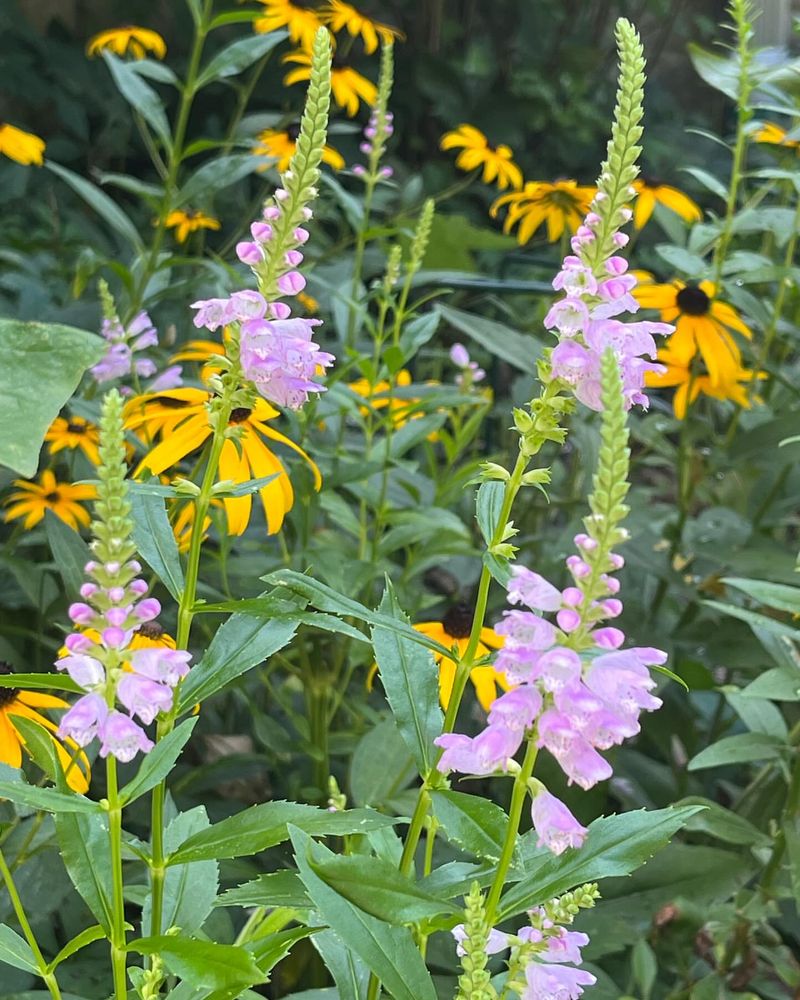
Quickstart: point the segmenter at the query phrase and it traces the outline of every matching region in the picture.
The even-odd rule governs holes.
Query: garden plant
[[[0,129],[0,358],[0,1000],[224,1000],[291,997],[304,1000],[577,1000],[781,1000],[800,996],[800,463],[800,299],[795,251],[800,224],[800,61],[756,47],[751,0],[731,0],[715,44],[688,48],[699,81],[725,101],[724,132],[691,128],[693,160],[649,152],[645,45],[627,16],[612,23],[605,154],[597,177],[572,177],[568,158],[551,174],[504,135],[451,119],[428,154],[439,173],[415,169],[399,147],[412,119],[392,114],[407,44],[403,31],[346,2],[176,0],[191,34],[186,60],[174,59],[162,34],[146,24],[111,27],[85,40],[86,72],[108,90],[131,151],[77,160],[10,107]]]

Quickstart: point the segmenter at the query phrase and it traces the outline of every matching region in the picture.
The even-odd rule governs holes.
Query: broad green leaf
[[[4,963],[22,971],[37,973],[38,969],[36,959],[31,948],[25,940],[8,926],[0,923],[0,964]]]
[[[707,266],[703,258],[680,247],[669,244],[658,244],[655,249],[658,255],[673,268],[681,273],[696,276],[703,276]]]
[[[689,818],[685,825],[686,830],[707,833],[719,840],[729,843],[744,845],[769,845],[771,841],[768,835],[756,827],[746,819],[710,800],[697,796],[681,799],[676,806],[695,805],[704,807],[698,812]]]
[[[528,909],[581,884],[608,878],[628,875],[649,860],[702,806],[682,806],[652,811],[639,810],[598,819],[591,824],[586,840],[580,849],[571,849],[557,857],[544,848],[535,848],[536,838],[533,832],[522,837],[518,848],[523,861],[511,875],[518,883],[506,892],[501,901],[500,921]]]
[[[430,652],[415,642],[381,627],[372,629],[372,639],[381,682],[399,730],[414,759],[421,775],[427,774],[433,764],[435,751],[433,740],[442,733],[443,717],[439,702],[438,672]],[[387,589],[378,611],[383,615],[407,622],[391,590]]]
[[[41,770],[54,782],[58,781],[59,776],[63,777],[63,771],[56,755],[50,733],[41,725],[31,719],[19,715],[15,716],[13,710],[8,713],[13,719],[13,725],[23,739],[27,751]],[[67,786],[58,789],[68,794]]]
[[[438,304],[437,309],[444,320],[456,329],[478,343],[493,355],[506,361],[518,369],[530,375],[537,375],[536,361],[541,349],[533,337],[526,336],[499,322],[487,319],[479,315],[466,312]]]
[[[93,333],[68,326],[0,319],[0,354],[3,360],[0,370],[0,465],[4,465],[25,477],[32,477],[37,470],[39,454],[46,431],[65,403],[72,395],[85,371],[103,356],[106,346],[104,341]]]
[[[223,989],[248,986],[263,982],[265,978],[251,954],[245,948],[183,937],[163,935],[132,940],[127,949],[145,955],[160,955],[169,971],[197,988]]]
[[[179,711],[183,712],[208,698],[288,644],[296,633],[297,619],[263,621],[249,614],[234,614],[217,631],[202,659],[192,669],[179,691]]]
[[[101,52],[110,70],[115,83],[122,95],[128,102],[147,122],[166,147],[170,147],[171,141],[169,124],[161,99],[156,91],[143,80],[141,75],[128,64],[107,50]]]
[[[276,932],[256,939],[246,945],[247,950],[253,955],[257,965],[262,972],[267,973],[285,957],[296,942],[309,936],[315,932],[315,927],[299,926]]]
[[[431,794],[433,812],[448,839],[470,853],[492,861],[498,861],[501,855],[508,820],[504,811],[496,804],[479,796],[448,790],[433,790]]]
[[[715,177],[706,171],[696,167],[682,167],[681,170],[693,177],[708,190],[726,202],[728,194],[727,187]]]
[[[214,906],[255,906],[276,907],[283,906],[300,909],[310,908],[311,904],[297,873],[290,870],[281,870],[259,876],[254,880],[227,891],[216,900]]]
[[[164,881],[162,926],[166,928],[176,926],[189,935],[199,931],[214,906],[219,880],[218,864],[212,859],[170,866],[166,872]],[[175,817],[166,828],[164,835],[164,848],[167,855],[176,850],[188,838],[210,827],[205,807],[199,806]],[[142,928],[151,929],[151,897],[149,893],[142,914]]]
[[[476,497],[476,516],[482,536],[487,546],[491,545],[493,537],[498,525],[505,495],[505,484],[499,481],[486,481],[480,485]]]
[[[365,913],[340,895],[315,874],[312,867],[328,861],[334,855],[323,846],[314,843],[309,836],[293,827],[290,831],[300,875],[316,907],[327,922],[346,945],[361,958],[381,982],[386,992],[397,1000],[436,1000],[436,993],[423,959],[408,929],[392,926]]]
[[[108,818],[107,814],[84,815],[61,813],[55,817],[56,830],[62,859],[73,884],[101,926],[109,933],[113,923],[112,889]]]
[[[732,577],[730,578],[723,578],[721,582],[744,592],[766,606],[789,612],[796,615],[800,614],[800,587],[795,587],[763,581]]]
[[[191,861],[249,856],[288,840],[287,823],[316,836],[356,834],[394,824],[395,820],[366,809],[358,809],[341,812],[332,812],[309,805],[283,801],[277,801],[254,806],[230,817],[188,838],[168,860],[170,865]]]
[[[274,31],[267,34],[258,34],[232,42],[215,55],[201,71],[196,83],[197,90],[216,80],[228,78],[237,75],[269,52],[288,37],[286,31]]]
[[[89,547],[79,534],[48,509],[45,514],[45,526],[48,542],[55,562],[66,588],[66,593],[69,598],[77,597],[81,586],[86,581],[84,567],[91,557]]]
[[[9,675],[0,675],[0,688],[9,687],[37,690],[56,690],[74,693],[83,693],[83,689],[66,674],[38,674],[16,673]]]
[[[131,506],[131,515],[134,524],[133,537],[138,552],[156,574],[175,600],[179,600],[185,584],[177,543],[162,498],[137,491],[131,491],[129,495]]]
[[[690,43],[687,48],[694,68],[701,78],[711,87],[720,91],[735,102],[738,95],[740,74],[737,59],[721,56],[706,50],[694,43]]]
[[[745,696],[739,691],[725,690],[726,699],[750,732],[765,734],[786,742],[788,734],[788,727],[783,715],[776,705],[764,698],[749,697]]]
[[[786,848],[786,858],[789,870],[790,884],[795,901],[800,900],[800,818],[789,816],[783,820],[783,830]]]
[[[128,805],[153,788],[169,774],[192,733],[197,721],[196,717],[183,721],[178,727],[157,743],[154,749],[143,757],[137,775],[119,793],[123,805]]]
[[[44,166],[65,181],[82,199],[134,248],[141,249],[142,245],[139,231],[131,220],[107,194],[94,184],[70,170],[50,160],[46,160]]]
[[[0,799],[6,798],[20,805],[27,806],[31,808],[56,814],[63,813],[73,813],[96,814],[101,811],[101,807],[96,803],[81,795],[64,793],[51,789],[34,787],[20,782],[0,781]]]
[[[784,740],[762,733],[743,733],[724,738],[704,749],[688,762],[687,768],[690,772],[708,768],[755,761],[775,759],[781,756],[786,750],[786,744]]]
[[[364,1000],[368,986],[369,970],[361,958],[345,945],[333,929],[329,928],[313,936],[312,943],[322,958],[336,985],[339,1000]]]
[[[784,636],[800,642],[800,629],[796,628],[765,615],[750,611],[744,608],[715,601],[705,601],[703,603],[747,623],[753,628],[761,628],[776,635]]]
[[[82,949],[93,943],[106,937],[106,933],[102,926],[98,925],[94,925],[84,930],[77,935],[63,947],[49,965],[50,970],[57,968],[58,965],[75,954]]]
[[[327,860],[319,862],[309,861],[309,865],[320,878],[340,895],[365,912],[385,922],[400,925],[433,919],[444,914],[454,915],[463,911],[447,900],[439,899],[419,887],[416,882],[400,873],[396,867],[380,859],[371,857],[331,855]]]
[[[177,194],[175,201],[176,207],[195,203],[209,195],[240,181],[245,177],[263,167],[265,162],[264,158],[249,153],[221,156],[204,164],[191,174]]]
[[[741,692],[742,697],[746,698],[769,699],[777,701],[800,701],[800,670],[777,667],[766,671],[744,688]]]
[[[417,768],[393,718],[386,718],[364,735],[357,745],[351,761],[349,786],[355,803],[363,806],[385,807],[417,777]]]

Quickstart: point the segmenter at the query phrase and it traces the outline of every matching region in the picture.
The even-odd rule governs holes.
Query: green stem
[[[538,752],[538,748],[533,740],[529,740],[521,769],[515,776],[505,838],[496,873],[486,903],[486,920],[489,926],[493,925],[498,904],[505,885],[506,877],[512,861],[518,835],[521,817],[528,791],[528,782],[532,775]]]
[[[25,938],[34,956],[39,974],[44,981],[53,1000],[62,1000],[61,993],[54,973],[49,970],[25,912],[17,887],[2,850],[0,850],[0,873],[6,886],[12,906]]]
[[[410,823],[399,867],[401,873],[406,875],[410,872],[416,850],[424,825],[430,803],[430,796],[427,785],[422,785]]]
[[[776,833],[771,854],[763,873],[760,885],[760,891],[763,897],[771,897],[775,880],[779,874],[786,849],[786,837],[785,828],[787,824],[796,822],[800,816],[800,751],[795,749],[795,760],[792,772],[785,806],[782,816],[781,829]]]
[[[116,1000],[127,1000],[126,945],[122,864],[122,806],[119,798],[116,763],[116,758],[110,754],[107,759],[107,790],[112,878],[112,923],[110,943],[115,995]]]

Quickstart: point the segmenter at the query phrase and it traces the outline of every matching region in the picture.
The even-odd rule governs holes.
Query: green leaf
[[[12,711],[7,714],[13,717],[13,723],[14,727],[24,739],[26,749],[37,765],[53,782],[57,781],[60,774],[63,778],[63,772],[56,756],[51,735],[44,727],[31,719],[21,716],[15,716]],[[66,787],[58,791],[66,791]]]
[[[264,166],[264,158],[250,153],[221,156],[204,164],[191,174],[176,196],[175,203],[176,207],[194,203],[235,183]]]
[[[739,89],[739,77],[740,73],[737,60],[712,53],[691,42],[688,46],[688,51],[695,70],[708,85],[736,101]]]
[[[155,748],[143,757],[138,773],[120,792],[122,805],[128,805],[153,788],[170,773],[183,748],[191,736],[197,721],[195,717],[183,721],[180,725],[156,744]]]
[[[89,547],[79,534],[71,528],[49,509],[45,513],[45,526],[47,538],[55,562],[66,588],[67,597],[76,597],[85,580],[84,567],[91,557]]]
[[[704,749],[688,762],[687,770],[694,771],[708,768],[755,761],[775,759],[781,756],[786,749],[785,740],[762,733],[743,733],[724,738]]]
[[[358,805],[384,807],[417,777],[417,769],[393,718],[386,718],[364,735],[357,745],[352,757],[349,785],[354,802]]]
[[[0,675],[0,688],[9,687],[37,690],[59,690],[74,693],[85,693],[83,689],[66,674],[37,674],[15,673],[8,675]]]
[[[309,861],[310,866],[316,875],[343,897],[365,912],[387,923],[400,925],[433,919],[444,914],[452,915],[460,913],[461,909],[448,901],[439,899],[422,889],[413,881],[387,862],[373,857],[332,855],[327,860],[319,862]]]
[[[482,536],[487,546],[491,545],[493,537],[498,525],[505,495],[505,484],[499,481],[486,481],[479,486],[476,498],[476,516]]]
[[[337,1000],[362,1000],[366,995],[369,976],[369,970],[361,958],[348,948],[334,930],[330,928],[314,935],[312,942],[334,980],[338,994]]]
[[[65,945],[48,966],[49,970],[54,970],[61,963],[72,956],[85,947],[93,943],[106,937],[106,933],[103,927],[98,924],[85,929]]]
[[[117,88],[130,105],[142,116],[167,148],[171,145],[171,138],[169,124],[161,99],[158,94],[130,65],[107,50],[101,52],[110,70]]]
[[[676,805],[680,806],[689,805],[703,806],[702,810],[690,817],[685,826],[685,830],[706,833],[724,842],[749,846],[753,845],[768,846],[771,842],[771,838],[744,818],[712,801],[698,796],[681,799]]]
[[[523,372],[534,376],[537,372],[536,361],[540,348],[536,341],[501,323],[473,314],[438,304],[437,309],[444,320],[459,331],[478,343],[493,355],[506,361]]]
[[[498,861],[501,855],[508,821],[506,814],[498,805],[479,796],[447,790],[433,790],[431,794],[433,811],[448,839],[468,852],[492,861]]]
[[[63,180],[100,216],[135,249],[140,250],[142,246],[139,231],[131,220],[107,194],[98,187],[74,172],[48,159],[43,165]]]
[[[290,642],[297,629],[297,619],[278,619],[265,622],[249,614],[234,614],[218,629],[200,662],[193,667],[179,691],[179,712],[185,711],[219,691],[247,671],[265,660]]]
[[[435,751],[433,740],[442,733],[443,717],[439,702],[438,672],[430,652],[414,641],[379,626],[372,629],[372,638],[381,681],[400,733],[413,756],[420,774],[427,774],[433,764]],[[387,589],[378,611],[399,621],[407,621],[401,612],[391,589]]]
[[[258,34],[232,42],[215,55],[201,71],[196,82],[196,90],[215,80],[224,79],[237,75],[269,52],[288,37],[287,31],[277,31],[266,34]]]
[[[293,827],[290,831],[300,875],[317,909],[346,945],[362,959],[380,981],[388,994],[398,1000],[436,1000],[436,993],[423,959],[408,929],[392,926],[365,913],[341,896],[317,875],[311,867],[329,861],[333,854],[322,846],[311,841],[310,836]]]
[[[309,936],[315,932],[315,927],[300,926],[273,933],[257,939],[247,944],[246,948],[253,956],[261,972],[267,973],[285,957],[287,956],[293,944]]]
[[[777,667],[766,671],[744,688],[741,692],[742,697],[752,697],[760,699],[770,699],[776,701],[800,701],[800,671]]]
[[[358,809],[341,812],[332,812],[309,805],[283,801],[276,801],[253,806],[218,823],[188,838],[168,860],[170,865],[192,861],[249,856],[288,840],[287,824],[290,824],[316,836],[340,836],[366,832],[394,824],[395,820],[366,809]]]
[[[265,981],[265,976],[258,967],[252,955],[245,948],[183,937],[163,935],[137,939],[128,943],[128,950],[145,955],[160,955],[170,973],[179,977],[196,988],[219,989],[250,986]]]
[[[680,247],[669,244],[658,244],[655,249],[658,255],[677,271],[694,276],[703,276],[707,266],[703,258]]]
[[[0,780],[0,797],[31,808],[56,814],[63,813],[72,813],[95,814],[101,811],[101,806],[82,795],[63,793],[47,788],[39,788],[19,782],[4,781]]]
[[[94,334],[68,326],[0,319],[0,355],[4,359],[0,371],[0,465],[4,465],[25,477],[32,477],[37,469],[40,450],[47,430],[67,400],[71,397],[86,369],[98,361],[104,354],[106,345],[102,339]]]
[[[727,190],[724,184],[715,177],[706,171],[696,167],[681,167],[682,172],[688,173],[693,177],[709,191],[724,201],[727,201]]]
[[[4,963],[22,971],[38,973],[37,962],[32,950],[26,941],[8,926],[0,923],[0,964]]]
[[[770,617],[739,607],[716,601],[705,601],[704,604],[717,609],[732,617],[736,618],[745,622],[753,628],[761,628],[776,635],[785,636],[800,642],[800,630]]]
[[[214,906],[244,906],[287,907],[301,909],[310,908],[311,904],[297,873],[290,870],[281,870],[260,876],[252,881],[231,889],[221,895],[215,902]]]
[[[786,848],[786,858],[788,862],[791,890],[795,900],[800,900],[800,820],[796,817],[789,816],[784,819],[783,826]]]
[[[723,578],[721,582],[744,592],[766,606],[788,612],[796,615],[800,614],[800,587],[795,587],[763,581],[732,577],[733,578]]]
[[[189,934],[199,931],[214,906],[219,880],[219,866],[213,859],[170,866],[166,872],[164,881],[162,926],[166,928],[177,926],[184,932]],[[168,825],[164,834],[164,848],[167,855],[175,851],[190,837],[211,827],[204,806],[199,806],[175,817]],[[142,914],[142,928],[151,928],[152,900],[149,893]]]
[[[62,813],[55,817],[56,831],[62,859],[73,884],[101,926],[109,935],[113,924],[113,910],[108,818],[107,814],[82,815]]]
[[[533,831],[520,839],[519,849],[523,862],[511,875],[520,882],[505,893],[501,901],[499,921],[528,909],[583,883],[628,875],[649,860],[702,806],[682,806],[652,811],[640,810],[598,819],[591,824],[583,846],[576,850],[570,849],[556,858],[547,849],[535,847],[536,837]]]
[[[179,601],[185,584],[177,543],[168,518],[164,502],[160,497],[135,491],[128,494],[131,505],[131,516],[134,523],[133,538],[139,553],[158,577],[176,601]]]

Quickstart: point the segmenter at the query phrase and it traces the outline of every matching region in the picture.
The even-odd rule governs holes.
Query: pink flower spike
[[[527,987],[521,994],[521,1000],[578,1000],[584,993],[583,986],[592,986],[597,982],[596,977],[587,971],[561,964],[545,964],[534,961],[527,966],[525,971]]]
[[[507,586],[509,604],[526,604],[531,610],[544,611],[555,611],[560,607],[562,598],[560,592],[542,576],[519,565],[513,565],[511,569],[511,578]]]

